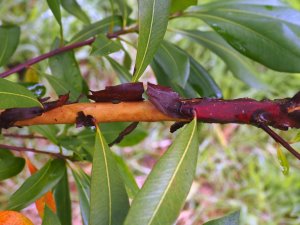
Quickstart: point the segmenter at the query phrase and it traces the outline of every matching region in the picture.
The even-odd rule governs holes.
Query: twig
[[[43,139],[47,140],[47,138],[40,136],[36,136],[31,134],[29,135],[13,134],[7,133],[3,133],[5,134],[1,134],[5,137],[11,137],[15,138],[30,139]]]
[[[22,147],[12,146],[8,145],[0,144],[0,149],[3,150],[7,149],[15,151],[22,152],[26,151],[31,152],[43,154],[46,154],[54,156],[58,158],[65,159],[71,159],[67,156],[66,156],[56,153],[48,152],[44,151],[31,148]]]
[[[67,51],[88,45],[90,45],[94,42],[96,38],[92,38],[87,40],[79,42],[74,43],[60,48],[58,48],[49,52],[36,57],[31,59],[24,63],[18,65],[0,74],[0,77],[3,78],[20,71],[31,66],[32,65],[44,60],[45,59],[49,58]],[[136,32],[137,30],[137,26],[128,29],[124,29],[117,31],[116,32],[107,34],[108,39],[109,38],[115,38],[121,35],[129,33]]]

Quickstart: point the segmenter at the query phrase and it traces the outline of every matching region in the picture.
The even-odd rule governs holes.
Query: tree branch
[[[3,150],[8,149],[13,151],[24,152],[24,151],[37,153],[41,154],[45,154],[54,156],[58,158],[65,159],[71,159],[67,156],[61,155],[62,154],[49,152],[44,151],[31,148],[21,147],[13,146],[2,144],[0,144],[0,149]]]

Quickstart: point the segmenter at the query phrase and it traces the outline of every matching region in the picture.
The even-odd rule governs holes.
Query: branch
[[[90,45],[94,42],[96,38],[91,38],[91,39],[80,42],[78,42],[59,48],[56,49],[31,59],[24,63],[18,65],[2,73],[0,73],[0,78],[3,78],[27,68],[43,60],[68,51],[81,47],[88,45]],[[119,36],[125,34],[134,32],[138,31],[136,26],[128,29],[123,29],[115,32],[107,34],[107,37],[111,39]]]
[[[37,153],[50,155],[54,156],[58,158],[65,159],[71,159],[67,156],[61,155],[62,154],[49,152],[44,151],[31,148],[22,147],[12,146],[8,145],[0,144],[0,149],[3,150],[7,149],[20,152],[24,152],[24,151]]]

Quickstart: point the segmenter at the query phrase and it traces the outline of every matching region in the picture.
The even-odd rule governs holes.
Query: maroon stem
[[[12,146],[8,145],[0,144],[0,149],[3,150],[7,149],[15,151],[22,152],[26,151],[31,152],[43,154],[46,154],[54,156],[58,158],[65,159],[69,159],[69,157],[61,155],[62,154],[48,152],[44,151],[31,148],[22,147]]]
[[[12,74],[20,71],[31,66],[32,65],[37,63],[43,60],[51,57],[61,53],[69,51],[73,49],[88,45],[92,44],[95,40],[95,38],[91,38],[93,39],[85,40],[86,41],[79,42],[72,44],[56,49],[44,54],[31,59],[24,63],[20,64],[15,67],[4,72],[0,74],[0,77],[3,78],[8,76]]]
[[[47,138],[41,136],[29,135],[14,134],[4,133],[5,134],[1,134],[5,137],[11,137],[15,138],[28,139],[43,139],[47,140]]]

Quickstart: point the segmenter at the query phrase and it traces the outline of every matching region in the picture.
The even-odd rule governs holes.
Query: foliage
[[[78,97],[87,95],[89,89],[99,88],[99,70],[113,71],[118,75],[103,79],[116,83],[136,82],[143,79],[148,81],[147,68],[151,68],[158,83],[171,87],[185,97],[238,97],[237,84],[229,91],[225,87],[228,83],[237,82],[245,89],[255,91],[257,96],[271,97],[269,93],[280,93],[281,84],[271,84],[270,79],[276,83],[276,79],[259,76],[262,70],[268,72],[272,69],[280,72],[299,73],[300,41],[300,12],[280,0],[258,1],[254,0],[204,1],[199,2],[192,0],[183,1],[171,0],[161,1],[157,0],[139,1],[138,8],[128,1],[105,1],[98,3],[91,1],[82,2],[73,0],[56,0],[43,3],[31,1],[8,3],[0,3],[0,42],[0,62],[3,72],[0,79],[0,109],[32,107],[44,108],[40,101],[45,93],[38,95],[31,86],[41,84],[47,91],[47,95],[61,95],[69,93],[71,102],[77,101]],[[21,210],[53,190],[57,211],[53,211],[46,205],[42,224],[71,224],[71,208],[69,177],[75,178],[83,225],[104,224],[173,224],[181,211],[193,183],[195,172],[198,177],[200,169],[210,165],[205,160],[209,153],[199,150],[199,135],[207,132],[198,126],[195,119],[179,132],[170,148],[160,157],[140,190],[127,163],[118,152],[111,150],[109,145],[128,124],[124,123],[101,124],[94,129],[89,128],[75,129],[70,125],[40,125],[22,129],[30,134],[40,134],[57,147],[58,151],[50,153],[40,170],[28,177],[15,193],[9,197],[8,204],[3,210]],[[11,178],[23,170],[25,161],[22,155],[16,157],[6,149],[0,150],[0,180]],[[214,68],[209,68],[206,57],[199,57],[198,50],[202,56],[207,56],[207,50],[216,54],[235,78],[223,79],[216,78]],[[118,145],[122,147],[137,145],[146,138],[148,125],[141,125]],[[30,58],[50,50],[58,51],[70,45],[70,50],[45,56],[48,61],[40,62],[41,58],[28,64],[20,64]],[[205,224],[239,224],[239,211],[221,219],[210,221]],[[289,164],[283,152],[279,148],[278,157],[285,173],[289,172]],[[91,177],[80,168],[80,162],[92,162]],[[254,182],[264,178],[255,174],[255,167],[252,157],[249,162],[253,170],[249,172]],[[49,33],[31,29],[31,24],[52,28]],[[19,64],[28,72],[17,70],[11,77],[3,71],[9,71]],[[238,166],[239,155],[228,151],[228,157]],[[89,44],[88,51],[79,50],[75,54],[75,49]],[[19,10],[24,17],[21,21],[16,19]],[[247,198],[252,193],[243,193],[240,198]],[[244,207],[239,203],[229,210]],[[79,101],[84,102],[89,100],[83,96]],[[32,11],[29,4],[37,4]],[[93,10],[86,10],[89,4]],[[217,59],[210,52],[208,56]],[[219,76],[226,72],[219,70]],[[39,18],[36,11],[43,15]],[[29,42],[31,48],[25,48]],[[24,7],[29,11],[23,13]],[[13,16],[6,18],[11,12]],[[57,159],[57,154],[63,158]]]

